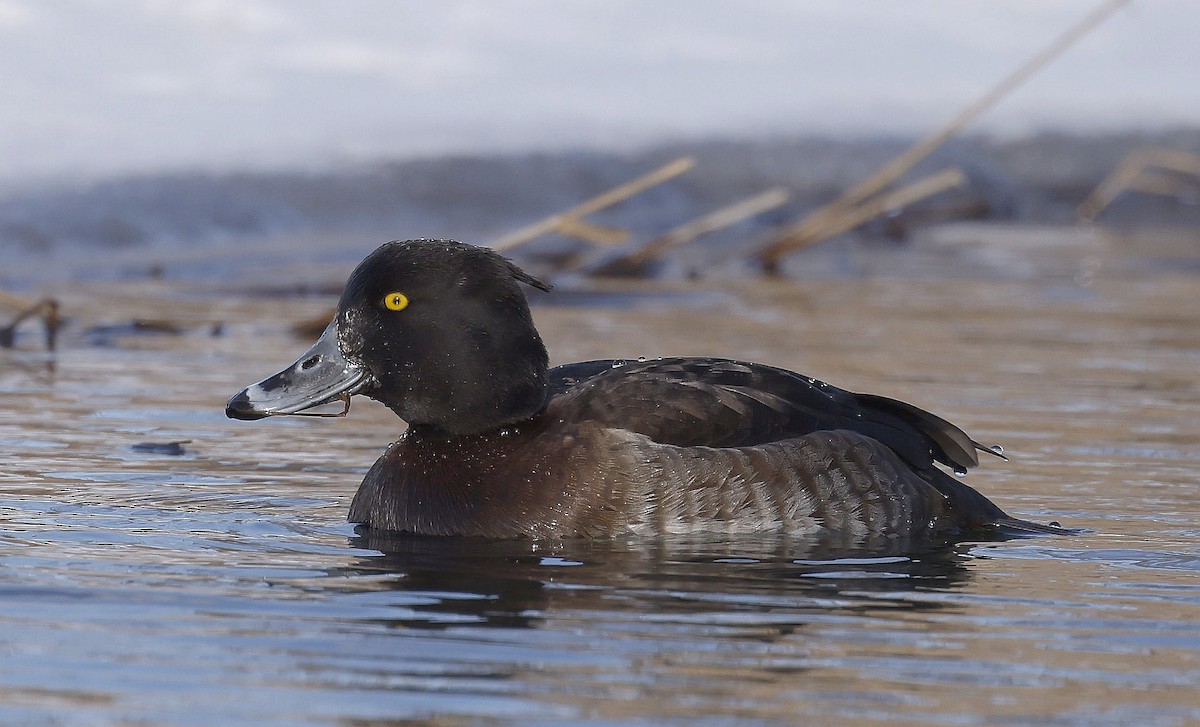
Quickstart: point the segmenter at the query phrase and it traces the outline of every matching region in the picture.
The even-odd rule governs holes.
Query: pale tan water
[[[288,365],[307,345],[287,328],[328,308],[330,298],[249,297],[214,285],[152,283],[58,290],[73,324],[51,366],[30,334],[0,359],[0,723],[8,724],[616,724],[1194,724],[1200,718],[1200,276],[1183,264],[1124,265],[1069,254],[1007,281],[968,265],[934,272],[779,283],[748,281],[637,285],[569,307],[539,304],[534,313],[555,360],[697,354],[751,359],[799,370],[843,387],[903,398],[955,421],[982,442],[1002,444],[1012,461],[988,460],[967,479],[1015,515],[1089,529],[1083,536],[963,544],[921,553],[830,553],[778,539],[521,543],[359,540],[343,517],[362,474],[403,425],[379,405],[357,401],[348,419],[227,421],[223,401],[242,386]],[[169,318],[185,328],[183,335],[83,336],[86,327],[136,318]],[[187,440],[181,455],[135,451],[136,445]]]

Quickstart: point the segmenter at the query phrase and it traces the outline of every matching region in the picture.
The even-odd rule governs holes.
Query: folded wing
[[[976,444],[962,430],[934,415],[909,404],[879,396],[856,394],[792,372],[770,366],[715,358],[667,358],[642,362],[592,361],[555,368],[551,372],[551,407],[562,416],[634,431],[661,443],[682,446],[742,447],[756,445],[828,430],[852,430],[887,445],[912,467],[922,471],[938,461],[958,471],[977,465]]]

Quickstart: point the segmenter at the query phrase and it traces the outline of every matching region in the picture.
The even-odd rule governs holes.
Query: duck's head
[[[531,417],[544,405],[548,354],[533,324],[521,282],[548,292],[548,286],[491,250],[452,241],[412,240],[387,242],[365,258],[351,274],[338,305],[336,315],[317,342],[290,367],[239,392],[229,400],[225,414],[234,419],[254,419],[281,414],[296,414],[353,394],[364,394],[383,403],[411,425],[431,425],[456,435],[480,432]]]

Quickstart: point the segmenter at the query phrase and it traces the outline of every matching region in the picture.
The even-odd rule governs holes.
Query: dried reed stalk
[[[671,250],[691,242],[700,237],[721,230],[785,204],[790,196],[788,191],[782,187],[775,187],[766,191],[724,207],[680,225],[659,236],[652,239],[640,248],[606,263],[595,270],[592,274],[634,274],[644,265]]]
[[[628,232],[590,225],[582,221],[583,217],[625,200],[643,191],[680,175],[691,169],[695,164],[694,158],[684,156],[642,176],[624,183],[563,212],[548,217],[511,233],[491,243],[492,249],[499,251],[510,250],[550,232],[558,232],[615,245],[628,239]]]
[[[825,239],[824,230],[845,228],[838,218],[854,214],[852,208],[896,181],[913,167],[1073,44],[1105,20],[1129,0],[1109,0],[1061,35],[957,115],[948,123],[931,135],[915,144],[832,202],[812,212],[798,224],[770,243],[757,255],[768,272],[776,271],[780,262],[787,254]]]
[[[1079,214],[1082,220],[1091,222],[1125,190],[1134,189],[1154,194],[1175,195],[1190,187],[1195,186],[1196,181],[1186,181],[1176,176],[1169,176],[1156,173],[1152,169],[1162,169],[1180,175],[1200,176],[1200,155],[1180,151],[1158,148],[1151,148],[1130,153],[1097,187],[1079,207]]]
[[[878,195],[855,207],[846,210],[838,217],[829,217],[822,220],[822,226],[811,228],[811,238],[806,238],[805,244],[815,244],[806,240],[820,241],[854,228],[882,214],[899,209],[936,194],[962,185],[966,180],[965,174],[959,168],[948,168],[891,191]],[[777,241],[788,241],[788,236],[777,237]]]
[[[0,291],[0,305],[18,310],[17,314],[8,325],[0,329],[0,347],[11,347],[15,341],[17,327],[28,318],[40,316],[43,322],[47,350],[53,351],[56,347],[57,334],[61,324],[58,301],[51,297],[35,301],[6,292]]]

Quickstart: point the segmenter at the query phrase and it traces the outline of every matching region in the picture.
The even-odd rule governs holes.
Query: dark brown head
[[[491,250],[446,240],[389,241],[366,257],[349,277],[334,319],[316,344],[291,367],[233,396],[227,407],[227,416],[250,420],[275,414],[298,413],[348,394],[362,393],[383,403],[412,425],[428,425],[455,434],[477,433],[529,418],[540,410],[545,398],[548,354],[533,324],[521,282],[546,291],[550,288]]]

